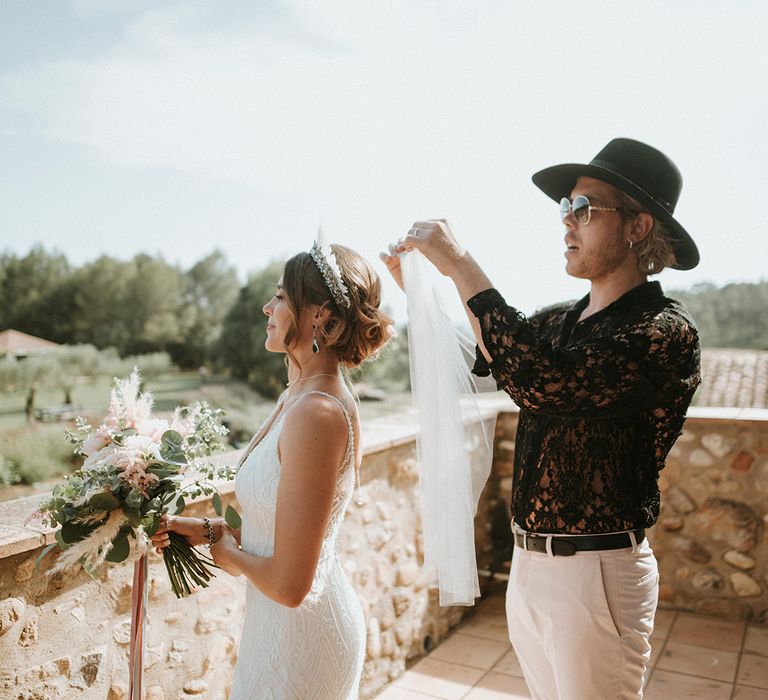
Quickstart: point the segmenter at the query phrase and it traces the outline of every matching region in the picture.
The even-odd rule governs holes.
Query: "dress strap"
[[[348,409],[340,399],[331,393],[320,390],[311,390],[303,392],[301,396],[305,396],[311,394],[319,394],[331,399],[337,403],[344,414],[348,429],[348,438],[347,449],[345,453],[344,464],[346,465],[351,455],[354,466],[355,454],[355,435],[352,420]],[[355,473],[356,489],[359,485],[359,476],[355,468]]]

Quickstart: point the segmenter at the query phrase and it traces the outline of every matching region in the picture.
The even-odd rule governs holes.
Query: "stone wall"
[[[765,527],[768,515],[768,412],[707,412],[693,411],[661,477],[663,513],[649,536],[660,561],[662,605],[734,618],[765,620],[768,607],[768,544]],[[119,699],[126,697],[132,566],[109,567],[97,582],[84,575],[48,577],[35,573],[35,559],[52,535],[23,524],[24,514],[34,509],[34,497],[0,505],[0,699],[46,700],[50,698]],[[468,609],[438,607],[437,593],[422,568],[413,416],[403,416],[365,427],[366,448],[359,497],[353,500],[339,536],[340,559],[361,599],[367,621],[368,639],[361,697],[370,698],[405,669],[405,664],[439,642]],[[217,700],[225,698],[237,649],[242,616],[244,580],[220,575],[210,587],[178,602],[170,591],[161,558],[152,554],[145,679],[148,700],[203,698]],[[493,470],[480,501],[476,523],[476,543],[479,567],[486,570],[494,566],[494,555],[505,538],[517,414],[506,399],[489,413],[491,421],[498,413]],[[206,501],[190,505],[191,514],[209,512]],[[52,564],[50,559],[43,561],[43,572]]]
[[[743,409],[701,409],[691,409],[683,433],[672,450],[659,479],[662,509],[658,523],[648,531],[649,540],[660,563],[660,606],[731,618],[768,622],[768,424],[768,411]],[[494,471],[483,501],[487,510],[482,520],[487,524],[491,521],[491,509],[500,498],[508,505],[511,501],[511,481],[517,413],[502,411],[497,420]],[[481,561],[487,566],[491,556],[487,549]]]
[[[34,700],[68,698],[120,700],[127,697],[132,564],[108,567],[96,582],[84,574],[51,577],[42,574],[54,563],[52,555],[43,560],[42,573],[35,572],[35,561],[44,544],[53,540],[51,534],[22,526],[24,515],[34,509],[36,497],[0,505],[0,699]],[[436,592],[422,568],[423,554],[418,509],[418,481],[415,456],[415,431],[412,415],[388,423],[366,426],[366,445],[359,493],[351,504],[339,536],[339,557],[362,602],[367,624],[367,653],[360,697],[370,698],[405,670],[406,661],[435,646],[460,619],[467,608],[440,608]],[[151,553],[149,603],[146,635],[145,682],[147,700],[204,698],[216,700],[225,698],[236,656],[244,603],[244,579],[221,574],[208,589],[199,590],[187,599],[177,600],[170,589],[161,556]],[[209,504],[205,500],[188,506],[188,514],[210,514]],[[223,502],[235,502],[231,492]]]
[[[650,539],[660,563],[661,574],[660,595],[661,605],[734,619],[768,621],[768,538],[765,533],[768,520],[768,411],[743,411],[727,418],[728,410],[692,409],[683,434],[671,451],[666,468],[661,472],[662,512],[659,521],[651,531]]]

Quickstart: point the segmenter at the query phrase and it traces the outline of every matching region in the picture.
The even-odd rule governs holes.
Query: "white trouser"
[[[507,592],[506,607],[509,635],[534,700],[634,700],[642,698],[643,675],[652,650],[649,641],[658,599],[658,569],[656,559],[646,539],[635,548],[576,553],[572,556],[552,556],[515,547]]]

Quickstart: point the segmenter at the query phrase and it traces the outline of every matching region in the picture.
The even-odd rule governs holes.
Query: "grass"
[[[23,392],[0,393],[0,501],[39,491],[41,484],[53,483],[57,477],[75,468],[71,446],[65,439],[65,428],[73,423],[28,424],[24,412],[25,396]],[[273,409],[275,403],[265,399],[242,382],[215,378],[203,382],[196,372],[170,374],[146,381],[146,388],[155,397],[155,412],[169,414],[176,406],[203,400],[226,410],[226,421],[235,440],[245,444]],[[81,414],[96,425],[107,410],[111,381],[99,380],[91,383],[77,385],[72,393],[72,400],[82,408]],[[360,404],[361,418],[363,422],[402,410],[410,405],[410,393],[393,391],[384,401],[367,401]],[[63,391],[40,391],[36,397],[36,407],[56,406],[63,402]]]

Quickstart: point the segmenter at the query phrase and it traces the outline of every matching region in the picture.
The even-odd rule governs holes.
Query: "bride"
[[[230,700],[257,698],[339,700],[357,698],[364,657],[365,629],[362,608],[335,555],[336,537],[356,482],[361,457],[359,415],[340,372],[374,355],[392,334],[392,321],[380,311],[380,280],[370,264],[348,247],[315,244],[309,253],[299,253],[287,262],[273,296],[265,305],[267,350],[286,354],[289,382],[269,418],[254,437],[240,465],[235,492],[244,515],[241,531],[230,530],[221,518],[167,517],[152,542],[159,550],[168,545],[168,529],[186,536],[193,545],[209,543],[215,563],[230,574],[246,576],[246,609]]]

